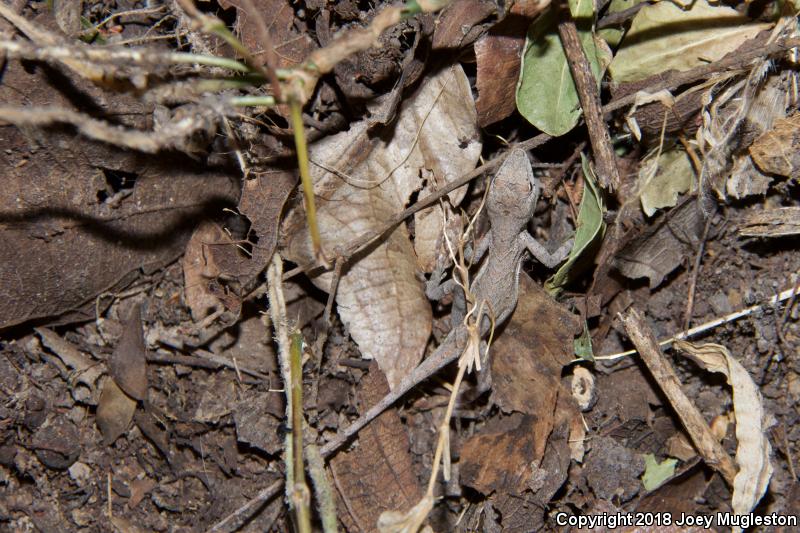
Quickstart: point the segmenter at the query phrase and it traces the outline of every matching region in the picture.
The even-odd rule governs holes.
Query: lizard
[[[472,260],[477,263],[482,256],[486,256],[470,286],[477,302],[483,301],[493,314],[495,325],[500,325],[511,315],[517,303],[519,271],[526,251],[548,268],[553,268],[567,257],[572,246],[572,240],[568,241],[552,254],[527,231],[528,220],[532,219],[541,188],[525,151],[513,148],[494,177],[486,202],[490,230],[477,245]],[[327,458],[359,431],[413,388],[458,358],[466,346],[468,334],[466,325],[454,321],[452,329],[433,353],[421,363],[377,403],[339,433],[320,450],[322,456]],[[436,288],[430,288],[426,292],[435,298],[453,289],[454,283],[450,280]],[[486,335],[492,325],[486,316],[479,324],[481,336]],[[435,273],[431,280],[438,282],[441,273]],[[462,313],[461,309],[454,309],[454,313]],[[456,302],[454,297],[454,307],[461,305]]]

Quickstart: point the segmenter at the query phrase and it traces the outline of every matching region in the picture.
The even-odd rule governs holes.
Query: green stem
[[[238,72],[251,73],[250,67],[238,61],[232,59],[214,56],[182,52],[174,52],[168,54],[168,58],[172,63],[181,64],[198,64],[225,68]]]
[[[300,331],[294,331],[291,336],[290,360],[292,419],[292,444],[294,479],[294,485],[292,496],[298,529],[300,533],[311,533],[309,491],[306,484],[303,451],[303,421],[302,360],[302,348],[303,340]]]
[[[317,221],[313,185],[310,174],[309,167],[308,153],[302,118],[302,108],[300,103],[296,99],[292,98],[289,102],[291,124],[294,131],[294,136],[299,170],[306,203],[306,213],[313,250],[316,258],[324,263],[326,262],[322,253],[321,238]]]

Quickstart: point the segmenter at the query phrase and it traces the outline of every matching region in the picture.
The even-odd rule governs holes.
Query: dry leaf
[[[684,352],[694,361],[709,372],[722,373],[733,390],[733,412],[736,424],[737,451],[735,459],[739,469],[734,479],[732,502],[733,512],[737,514],[747,514],[754,508],[766,492],[773,470],[770,460],[771,448],[766,434],[767,424],[763,401],[758,388],[747,371],[730,353],[725,347],[717,344],[694,345],[684,341],[676,341],[675,347]]]
[[[757,166],[765,172],[795,178],[800,174],[800,112],[788,117],[776,121],[773,129],[760,136],[749,148],[750,155]]]
[[[577,318],[558,303],[527,275],[520,272],[518,302],[513,314],[501,334],[492,345],[493,400],[505,413],[515,411],[537,416],[552,416],[560,394],[566,397],[570,394],[561,384],[562,367],[571,361],[573,339],[581,330]]]
[[[288,68],[297,66],[317,47],[307,32],[298,31],[295,27],[295,14],[293,6],[286,0],[252,0],[253,5],[262,18],[277,58],[276,68]],[[255,14],[251,13],[246,9],[247,3],[240,0],[219,0],[220,7],[227,9],[234,7],[237,11],[236,30],[244,46],[257,58],[263,59],[264,44],[260,36],[257,22],[254,18]]]
[[[141,321],[141,305],[137,304],[133,308],[128,319],[124,324],[122,335],[108,362],[110,374],[118,386],[129,396],[137,400],[145,400],[147,393],[146,352]]]
[[[192,318],[197,323],[223,304],[208,288],[208,281],[220,276],[220,269],[215,260],[216,256],[212,253],[210,245],[227,241],[230,243],[230,239],[216,223],[205,221],[199,225],[188,242],[182,263],[184,275],[184,299],[191,312]]]
[[[685,257],[689,257],[694,252],[693,245],[700,236],[703,225],[702,214],[697,202],[693,198],[689,198],[680,205],[669,212],[635,237],[631,238],[624,248],[618,252],[614,262],[617,269],[628,278],[634,279],[645,277],[649,278],[649,285],[652,290],[661,284],[665,277],[682,263]]]
[[[663,153],[656,157],[643,161],[639,171],[640,197],[643,210],[647,216],[651,216],[659,209],[667,207],[673,207],[677,204],[679,195],[685,193],[690,190],[695,182],[695,173],[687,153],[682,150],[674,149]]]
[[[311,147],[310,154],[323,248],[329,251],[381,226],[386,220],[404,207],[412,194],[423,186],[419,169],[431,170],[436,188],[456,178],[474,167],[481,149],[468,80],[459,65],[442,71],[426,81],[415,95],[403,104],[396,121],[383,135],[370,130],[367,120],[353,124],[349,131],[324,139]],[[400,225],[383,240],[358,255],[344,270],[336,295],[339,314],[365,358],[375,358],[392,388],[419,363],[431,330],[431,311],[416,272],[416,258],[405,225]],[[288,259],[304,263],[313,257],[302,211],[296,208],[286,227]],[[329,273],[313,281],[324,290],[328,290],[332,279]]]
[[[489,32],[476,41],[474,46],[477,69],[476,85],[478,96],[476,103],[479,124],[483,127],[499,121],[511,115],[516,109],[515,93],[520,67],[520,56],[525,40],[526,31],[530,21],[521,17],[509,16],[491,28]]]
[[[423,495],[423,490],[413,472],[408,435],[395,408],[383,413],[359,433],[359,446],[336,454],[329,462],[343,505],[336,506],[341,510],[339,516],[348,531],[372,530],[383,513],[390,513],[395,509],[405,510],[413,507]],[[359,407],[361,412],[382,398],[388,391],[388,384],[375,363],[372,363],[368,374],[363,378]],[[386,524],[384,528],[378,524],[379,531],[401,531]],[[396,512],[387,518],[398,517]],[[407,518],[416,515],[411,511]]]
[[[487,496],[502,518],[502,531],[520,533],[544,529],[543,515],[547,504],[566,479],[570,458],[567,442],[567,432],[566,423],[553,429],[551,413],[541,413],[536,416],[515,414],[503,419],[493,418],[480,431],[465,442],[460,453],[460,478],[462,485],[472,488]]]
[[[784,207],[782,208],[769,209],[749,212],[743,218],[739,225],[739,231],[741,235],[755,237],[777,237],[800,234],[800,207]]]
[[[480,35],[482,27],[477,25],[482,21],[494,13],[497,8],[496,4],[490,0],[463,0],[452,3],[445,8],[437,19],[432,42],[432,50],[449,49],[457,49],[471,42]]]
[[[37,318],[60,316],[59,322],[94,318],[96,295],[129,284],[142,268],[150,272],[180,256],[196,219],[220,207],[222,203],[233,203],[238,192],[238,181],[213,168],[193,162],[187,157],[163,154],[156,158],[81,139],[64,130],[24,131],[12,126],[0,126],[0,174],[4,175],[0,209],[0,329]],[[0,101],[20,105],[56,105],[70,107],[70,98],[79,90],[86,100],[130,127],[141,126],[147,119],[147,109],[127,95],[108,95],[77,79],[52,85],[39,69],[31,75],[15,61],[7,64],[0,87]]]
[[[745,41],[754,37],[762,30],[769,28],[771,24],[748,24],[750,20],[732,8],[722,5],[710,5],[707,0],[695,0],[687,10],[671,2],[660,2],[646,6],[638,12],[618,51],[608,69],[615,82],[636,81],[670,69],[683,71],[721,59],[726,54],[735,50]]]
[[[137,401],[125,394],[112,378],[108,377],[104,380],[101,394],[96,413],[96,422],[106,445],[113,443],[116,439],[126,431],[135,413]]]
[[[285,202],[297,183],[297,176],[294,172],[276,167],[257,168],[244,181],[238,207],[238,211],[249,219],[251,226],[248,240],[253,243],[251,257],[245,257],[235,246],[213,246],[211,251],[217,264],[224,274],[237,277],[241,283],[245,284],[260,274],[270,262],[277,243],[280,218]]]

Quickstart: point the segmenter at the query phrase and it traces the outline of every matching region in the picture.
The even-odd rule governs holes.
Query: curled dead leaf
[[[735,460],[739,468],[733,482],[732,508],[735,514],[747,514],[754,508],[766,492],[773,470],[770,460],[771,447],[765,431],[768,427],[767,417],[759,389],[747,371],[730,353],[726,347],[712,343],[700,345],[678,340],[674,346],[687,354],[690,358],[707,371],[723,374],[733,390],[733,413],[736,425],[737,450]]]

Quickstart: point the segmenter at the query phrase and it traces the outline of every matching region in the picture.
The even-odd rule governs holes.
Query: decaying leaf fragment
[[[681,340],[675,342],[675,347],[684,352],[701,367],[711,372],[724,374],[732,389],[734,418],[736,423],[737,450],[735,460],[739,468],[733,483],[732,509],[735,514],[748,514],[766,493],[773,470],[770,460],[771,447],[765,431],[768,427],[767,416],[759,389],[747,371],[730,353],[724,346],[716,344],[695,345]]]
[[[131,310],[128,320],[123,324],[123,332],[114,351],[108,361],[109,376],[104,380],[96,414],[96,421],[106,444],[110,444],[126,431],[135,413],[138,402],[147,398],[146,354],[141,319],[141,307],[138,303]]]
[[[625,276],[632,279],[645,277],[649,279],[649,285],[651,289],[660,285],[666,276],[681,264],[685,257],[689,257],[693,251],[693,244],[697,242],[703,227],[703,217],[697,202],[690,197],[646,229],[634,237],[629,237],[629,241],[618,253],[614,261],[616,268]]]
[[[112,443],[127,430],[133,418],[138,402],[123,392],[110,375],[104,380],[101,394],[96,413],[96,423],[103,437],[103,441],[107,445]]]
[[[136,400],[145,400],[147,392],[146,353],[141,320],[141,304],[136,304],[130,312],[129,318],[123,323],[123,331],[118,343],[109,360],[109,373],[120,388],[129,396]]]
[[[382,514],[391,513],[393,509],[407,510],[423,497],[423,488],[413,473],[412,460],[408,435],[395,409],[384,412],[359,433],[359,446],[336,454],[329,463],[344,505],[336,505],[340,511],[339,516],[348,531],[373,530]],[[374,361],[368,373],[362,380],[362,390],[359,398],[361,411],[365,410],[388,392],[388,384]],[[377,526],[380,531],[400,531],[386,524]],[[389,518],[398,516],[392,513]],[[428,515],[423,513],[422,520]]]
[[[422,168],[436,188],[474,168],[481,148],[474,107],[468,81],[460,65],[439,72],[424,83],[417,93],[403,104],[395,123],[384,131],[370,131],[368,120],[353,124],[349,131],[325,139],[310,148],[311,171],[317,202],[317,211],[323,248],[330,253],[354,238],[381,226],[387,218],[404,208],[411,194],[423,187]],[[417,275],[416,257],[406,227],[401,225],[379,242],[350,260],[343,272],[336,295],[338,313],[365,357],[376,359],[392,387],[420,361],[429,336],[431,327],[431,310]],[[303,212],[296,206],[284,226],[286,257],[296,262],[305,262],[313,257]],[[329,290],[331,275],[314,278],[314,283],[324,290]]]
[[[647,216],[651,216],[659,209],[667,207],[674,207],[677,203],[679,195],[685,193],[690,190],[695,182],[695,174],[687,153],[681,150],[673,149],[642,163],[639,174],[640,186],[640,198],[643,210]]]
[[[762,171],[796,179],[800,173],[800,112],[784,119],[777,120],[773,128],[762,135],[750,146],[749,151],[754,162]]]
[[[609,71],[615,82],[636,81],[670,69],[684,71],[708,62],[718,60],[771,25],[755,24],[732,8],[722,5],[712,5],[706,0],[695,0],[686,10],[671,2],[660,2],[646,6],[637,13],[629,30],[609,67]]]
[[[757,237],[776,237],[800,234],[800,207],[786,207],[782,208],[769,209],[761,211],[754,211],[747,214],[740,223],[740,234],[744,236]]]

